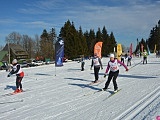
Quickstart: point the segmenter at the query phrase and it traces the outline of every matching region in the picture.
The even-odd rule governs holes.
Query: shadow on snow
[[[79,78],[63,78],[66,79],[74,80],[83,81],[87,81],[92,82],[89,80],[87,80]]]
[[[42,73],[35,73],[35,75],[39,75],[46,76],[51,76],[53,75]]]
[[[93,90],[102,90],[100,88],[96,88],[96,87],[85,84],[80,84],[70,83],[67,85],[72,85],[77,86],[83,88],[89,88]]]
[[[6,89],[5,87],[4,90],[13,89],[11,90],[16,90],[16,86],[6,85]]]
[[[119,74],[119,77],[123,77],[132,78],[143,79],[156,78],[158,78],[153,76],[148,76],[136,75],[125,75]]]

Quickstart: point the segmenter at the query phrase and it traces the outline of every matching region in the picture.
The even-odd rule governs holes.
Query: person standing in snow
[[[145,61],[147,65],[147,58],[148,54],[146,50],[144,50],[143,54],[142,52],[143,58],[143,65],[144,63]]]
[[[92,82],[97,83],[99,78],[99,72],[100,68],[103,69],[102,62],[101,63],[101,58],[98,57],[96,52],[95,54],[94,52],[94,57],[92,59],[91,68],[90,68],[91,70],[94,65],[94,71],[95,81]]]
[[[116,80],[119,74],[119,68],[118,64],[119,64],[125,67],[126,71],[128,71],[128,69],[126,65],[120,61],[114,58],[114,54],[110,54],[110,62],[109,60],[108,65],[105,72],[104,78],[105,78],[109,70],[110,70],[108,77],[108,79],[106,83],[105,82],[105,87],[101,89],[103,90],[101,91],[105,91],[108,87],[112,78],[113,78],[114,92],[117,92],[118,88]]]
[[[83,54],[81,57],[81,71],[84,71],[84,68],[85,62]]]
[[[15,89],[14,93],[22,92],[23,91],[22,87],[22,83],[21,82],[24,76],[24,72],[23,72],[21,67],[20,66],[17,62],[17,59],[14,59],[12,62],[13,67],[11,72],[9,73],[7,77],[9,77],[13,74],[16,74],[16,91]],[[19,88],[20,88],[20,89],[19,90]]]
[[[121,62],[124,63],[125,57],[124,51],[123,50],[121,56],[120,54],[121,60]]]
[[[127,62],[127,66],[129,66],[130,65],[131,67],[131,61],[132,57],[129,52],[128,50]]]

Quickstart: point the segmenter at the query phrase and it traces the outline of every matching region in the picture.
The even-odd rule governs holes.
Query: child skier
[[[108,63],[108,67],[107,65],[106,71],[104,77],[105,79],[107,72],[108,74],[108,72],[110,68],[110,72],[109,73],[107,82],[105,83],[105,87],[101,90],[104,91],[108,88],[108,87],[112,78],[113,78],[114,92],[117,92],[118,88],[116,80],[118,76],[119,72],[119,70],[118,63],[124,66],[127,72],[128,70],[127,66],[120,61],[114,58],[114,54],[110,54],[110,61]]]
[[[100,66],[102,70],[103,69],[101,60],[97,55],[97,53],[95,53],[93,59],[92,58],[91,68],[90,68],[91,70],[94,65],[94,71],[95,81],[93,81],[93,83],[97,83],[99,78],[99,74]]]
[[[24,71],[23,73],[22,69],[19,64],[18,64],[16,59],[15,58],[12,62],[13,68],[11,72],[9,73],[7,77],[9,77],[13,74],[16,74],[17,78],[16,76],[16,91],[15,89],[14,93],[22,92],[23,91],[21,82],[24,76]],[[20,89],[19,90],[19,88],[20,88]]]

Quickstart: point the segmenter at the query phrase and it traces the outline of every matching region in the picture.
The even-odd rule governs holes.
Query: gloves
[[[11,75],[10,72],[7,76],[8,77],[12,76]]]
[[[105,72],[104,77],[105,79],[107,75],[107,74]]]
[[[103,67],[100,68],[103,69]]]
[[[127,67],[126,71],[130,70],[128,69]]]

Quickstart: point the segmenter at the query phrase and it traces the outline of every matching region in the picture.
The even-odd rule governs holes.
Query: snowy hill
[[[129,66],[130,69],[127,73],[124,68],[120,66],[120,73],[117,79],[118,87],[122,90],[111,97],[107,98],[111,93],[113,89],[113,85],[111,81],[109,88],[109,91],[99,92],[95,94],[90,94],[102,88],[103,88],[107,79],[103,78],[107,63],[110,58],[103,58],[102,61],[104,70],[100,70],[100,74],[99,76],[101,80],[105,80],[104,82],[98,85],[94,85],[90,86],[88,84],[95,79],[94,78],[93,70],[90,69],[91,60],[85,60],[85,70],[81,72],[80,63],[75,62],[71,62],[65,63],[63,67],[57,67],[56,70],[54,65],[47,65],[30,68],[23,68],[25,76],[22,82],[25,92],[10,96],[3,96],[4,94],[12,92],[15,88],[15,76],[7,77],[8,72],[0,71],[0,120],[132,120],[156,120],[156,116],[160,116],[160,59],[155,57],[155,55],[150,55],[148,58],[148,64],[144,64],[140,63],[143,58],[132,58],[132,66]]]

